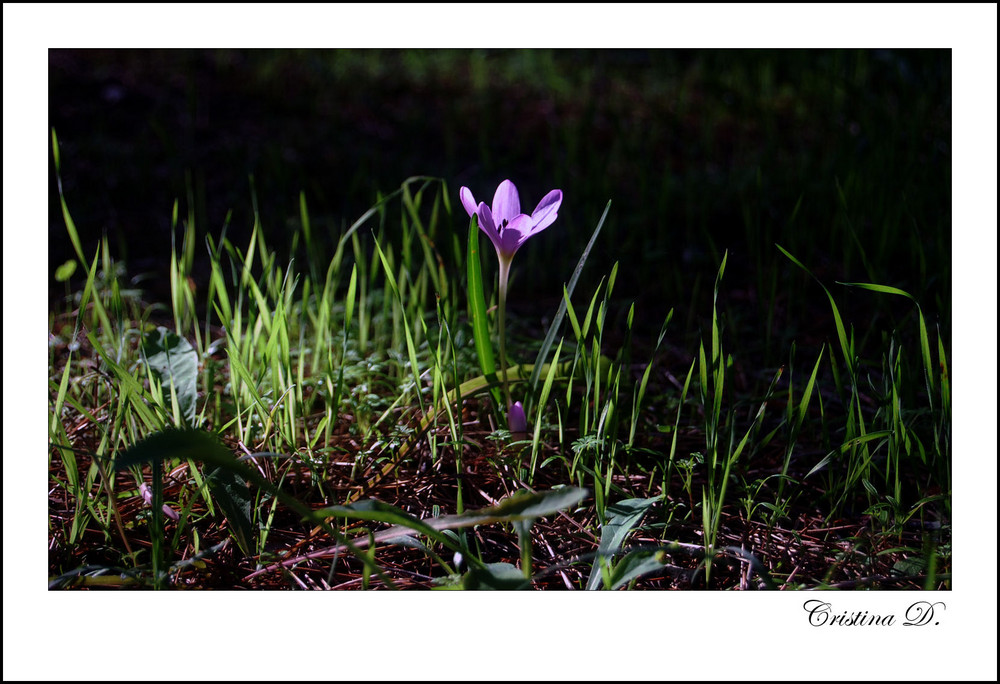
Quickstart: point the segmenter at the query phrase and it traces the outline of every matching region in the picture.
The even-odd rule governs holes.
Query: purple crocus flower
[[[521,213],[519,196],[516,188],[510,180],[505,180],[497,187],[491,208],[484,201],[477,204],[471,191],[466,187],[461,187],[460,196],[462,203],[470,217],[476,214],[480,229],[489,237],[496,250],[501,262],[509,263],[517,249],[530,237],[542,231],[555,221],[562,201],[562,190],[555,189],[546,194],[530,215]]]
[[[554,189],[545,195],[530,215],[521,213],[519,196],[516,188],[510,180],[503,180],[494,194],[492,208],[484,202],[477,203],[470,189],[464,186],[460,188],[460,199],[470,218],[476,215],[479,228],[490,238],[498,255],[499,267],[498,277],[499,285],[498,291],[499,299],[498,314],[501,366],[504,391],[508,408],[508,424],[512,433],[523,434],[527,429],[527,422],[521,402],[511,403],[505,349],[505,310],[509,270],[514,254],[527,239],[545,229],[555,221],[563,198],[562,190]]]

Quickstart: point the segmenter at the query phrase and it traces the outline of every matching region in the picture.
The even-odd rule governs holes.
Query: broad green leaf
[[[615,591],[633,580],[648,574],[663,570],[664,564],[664,551],[657,549],[638,549],[626,555],[614,568],[610,577],[610,588]]]
[[[390,504],[372,499],[366,499],[351,504],[326,507],[317,511],[325,517],[338,517],[347,519],[389,523],[394,526],[375,535],[374,542],[384,542],[415,533],[423,534],[447,546],[458,548],[450,538],[442,534],[432,525]],[[366,545],[362,538],[357,544],[360,549]]]
[[[463,588],[469,590],[517,590],[530,588],[530,582],[518,568],[508,563],[492,563],[480,568],[474,568],[465,574],[462,581]]]
[[[601,582],[600,565],[604,558],[615,555],[620,549],[622,544],[627,536],[652,505],[661,500],[662,496],[644,499],[636,498],[624,500],[608,506],[606,510],[607,522],[601,527],[601,537],[595,561],[587,585],[587,589],[591,590],[599,588]]]
[[[173,384],[173,391],[176,395],[179,409],[187,425],[194,425],[196,413],[198,361],[196,352],[189,342],[164,326],[159,326],[145,335],[142,344],[142,353],[154,377],[161,382],[167,395],[171,395],[170,388]]]
[[[542,492],[531,492],[524,490],[519,491],[508,497],[495,506],[479,510],[476,514],[485,518],[493,518],[506,521],[521,520],[528,520],[552,514],[575,505],[584,499],[589,494],[586,489],[575,487],[562,487]]]

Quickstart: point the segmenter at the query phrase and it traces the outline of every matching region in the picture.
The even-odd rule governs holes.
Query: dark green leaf
[[[165,396],[170,398],[170,388],[172,383],[177,397],[179,411],[188,425],[193,425],[196,415],[197,382],[198,362],[197,353],[188,341],[165,327],[160,326],[146,334],[142,344],[142,353],[154,377],[161,382]]]
[[[233,534],[242,551],[248,556],[253,554],[253,541],[256,536],[251,514],[252,496],[248,481],[236,471],[221,467],[214,470],[207,478],[207,482],[214,498],[226,516]]]
[[[618,552],[627,536],[651,506],[661,499],[661,496],[645,499],[636,498],[624,500],[611,505],[606,508],[607,522],[602,526],[598,554],[592,569],[586,589],[591,590],[599,588],[601,580],[600,565],[604,557],[612,556]]]
[[[663,558],[665,554],[663,550],[638,549],[626,555],[615,567],[611,575],[611,589],[615,591],[633,580],[645,575],[662,570],[664,566]]]
[[[526,589],[530,587],[530,581],[526,579],[521,570],[508,563],[493,563],[480,568],[471,569],[463,578],[463,588],[470,590],[513,590]]]

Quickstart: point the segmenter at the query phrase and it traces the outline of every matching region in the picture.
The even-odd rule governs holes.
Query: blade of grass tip
[[[938,327],[937,334],[938,361],[940,374],[941,388],[942,410],[945,415],[950,415],[950,385],[947,360],[940,329]]]
[[[549,397],[558,366],[562,344],[561,340],[556,349],[542,388],[541,394],[538,405],[532,440],[531,464],[529,480],[529,484],[533,484],[533,479],[536,468],[537,457],[539,448],[542,417],[544,409]]]
[[[344,390],[344,377],[348,348],[348,339],[357,293],[357,262],[352,267],[347,296],[345,302],[345,313],[343,325],[343,341],[341,359],[339,366],[337,379],[336,392],[333,404],[334,411],[333,416],[334,421],[339,413],[339,406]]]
[[[586,337],[590,330],[590,326],[594,316],[595,307],[603,286],[604,284],[604,278],[602,277],[593,295],[586,313],[584,319],[581,330],[582,337]],[[566,291],[564,286],[564,288],[564,294]]]
[[[629,449],[633,446],[638,422],[638,412],[643,403],[650,374],[656,354],[661,346],[663,340],[668,326],[673,316],[673,307],[668,312],[668,313],[661,326],[657,341],[651,356],[650,360],[646,366],[639,386],[633,400],[633,413],[628,444]]]
[[[446,294],[446,281],[443,277],[443,265],[442,260],[433,246],[433,242],[416,213],[416,209],[411,209],[407,210],[413,212],[412,222],[417,232],[417,237],[424,255],[423,269],[432,281],[435,291],[440,294]]]
[[[188,217],[184,227],[183,246],[183,255],[184,259],[183,264],[185,277],[192,273],[195,254],[196,240],[196,227],[195,208],[194,191],[190,181],[190,177],[188,177],[187,187]]]
[[[540,375],[540,370],[561,324],[566,311],[566,299],[561,303],[545,337],[535,362],[534,367],[529,383],[533,392],[537,386]],[[611,206],[611,200],[609,200],[601,217],[572,275],[566,290],[567,296],[572,296],[574,290],[580,274],[603,226]]]
[[[724,253],[717,275],[713,295],[712,341],[712,360],[713,368],[717,368],[720,361],[721,354],[720,335],[717,312],[717,308],[718,294],[726,265],[728,256],[728,249]]]
[[[678,402],[677,414],[675,420],[672,432],[671,444],[666,471],[666,477],[668,480],[675,460],[677,450],[679,427],[685,402],[689,391],[697,359],[693,359],[685,380]]]
[[[922,359],[924,363],[926,376],[925,380],[929,396],[933,396],[935,385],[935,378],[931,363],[930,346],[925,321],[920,306],[915,297],[903,290],[890,286],[870,283],[838,282],[838,284],[850,287],[854,287],[885,294],[891,294],[905,297],[914,303],[917,308]]]
[[[835,177],[835,183],[841,205],[846,226],[849,234],[861,258],[863,266],[870,277],[874,277],[873,275],[874,271],[867,257],[866,251],[860,240],[849,213],[847,198],[839,179]]]
[[[438,181],[443,183],[443,180],[435,177],[427,176],[412,176],[403,181],[400,187],[387,195],[380,197],[376,203],[362,214],[342,235],[338,244],[338,252],[343,244],[373,215],[379,212],[389,200],[403,193],[404,189],[411,183],[422,180],[427,182]]]
[[[96,282],[96,278],[101,249],[98,247],[93,261],[88,271],[87,279],[79,308],[79,315],[82,320],[88,303],[92,302],[95,314],[93,320],[97,322],[96,328],[105,335],[114,335],[114,329],[100,296]],[[77,326],[79,330],[79,320]]]
[[[818,373],[825,350],[825,343],[821,348],[813,369],[802,395],[792,430],[792,440],[794,441],[804,421],[810,401],[815,385]]]
[[[71,217],[63,192],[60,169],[61,168],[59,142],[54,126],[51,131],[53,150],[53,156],[55,167],[58,193],[60,197],[61,209],[66,227],[72,244],[82,266],[86,268],[86,261],[75,225]]]
[[[786,257],[803,270],[818,283],[827,296],[831,306],[837,331],[839,341],[848,369],[850,377],[854,379],[854,371],[855,365],[853,351],[853,345],[848,341],[844,326],[837,306],[832,295],[829,291],[817,277],[796,258],[781,246],[775,243],[775,245]]]
[[[420,371],[416,356],[415,346],[411,330],[409,325],[397,282],[388,259],[381,248],[379,241],[373,233],[373,237],[378,255],[381,260],[387,280],[400,304],[402,320],[408,355],[414,380],[414,387],[421,413],[425,411],[421,390]]]
[[[583,336],[575,311],[575,309],[572,305],[565,285],[564,283],[563,289],[564,301],[566,305],[566,315],[568,315],[570,324],[573,330],[575,338],[579,344],[582,344]]]

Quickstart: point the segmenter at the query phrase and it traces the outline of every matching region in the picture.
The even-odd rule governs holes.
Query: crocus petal
[[[477,216],[479,228],[490,238],[500,259],[508,263],[520,246],[531,236],[545,229],[555,221],[563,198],[562,190],[553,189],[540,201],[531,215],[521,214],[519,197],[516,187],[508,178],[500,183],[495,193],[492,207],[481,201],[478,206],[470,189],[464,186],[460,187],[460,199],[468,214]]]
[[[516,401],[510,406],[508,414],[509,428],[511,433],[523,433],[527,432],[527,423],[525,413],[522,405],[520,401]]]
[[[463,186],[460,190],[460,199],[470,218],[472,215],[477,213],[478,205],[475,201],[471,191],[467,187]]]
[[[493,216],[498,224],[502,224],[505,220],[509,222],[521,213],[518,193],[513,183],[509,180],[504,180],[497,188],[493,201],[492,208]]]
[[[496,228],[490,208],[484,203],[481,202],[477,210],[478,222],[480,230],[488,236],[498,253],[502,250],[499,232]]]
[[[142,483],[139,488],[140,493],[147,505],[151,505],[153,497],[152,489],[149,485]],[[162,504],[162,510],[165,515],[175,521],[179,520],[179,514],[167,504]]]
[[[557,189],[549,192],[539,203],[531,215],[535,225],[531,233],[534,234],[543,230],[554,222],[557,217],[557,213],[562,201],[562,191]]]
[[[531,235],[534,223],[531,217],[522,214],[515,217],[502,231],[499,236],[499,244],[495,243],[500,253],[507,258],[511,258],[517,250]]]

